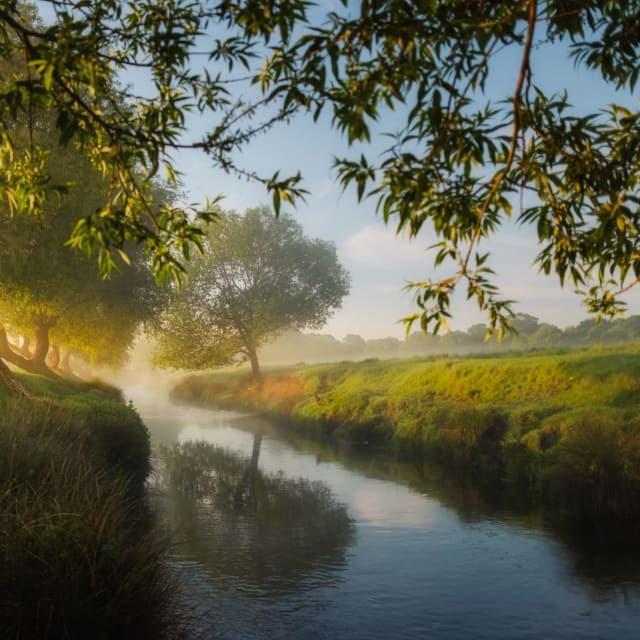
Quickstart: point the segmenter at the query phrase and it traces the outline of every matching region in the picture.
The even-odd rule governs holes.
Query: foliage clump
[[[453,293],[460,285],[487,315],[490,329],[502,332],[511,326],[512,302],[501,297],[490,262],[491,238],[512,219],[532,229],[540,249],[536,260],[542,271],[574,286],[594,313],[613,315],[625,308],[621,296],[640,281],[638,184],[638,109],[629,99],[637,85],[639,0],[523,0],[399,2],[395,0],[345,2],[329,7],[303,0],[220,2],[185,0],[86,0],[81,3],[40,0],[47,24],[21,2],[7,2],[0,9],[0,46],[5,58],[16,61],[0,91],[0,162],[8,167],[0,184],[0,197],[13,212],[37,213],[51,188],[42,145],[17,146],[11,131],[18,122],[30,133],[36,112],[46,109],[53,113],[53,133],[61,145],[77,145],[108,184],[108,198],[98,210],[79,215],[70,243],[88,252],[97,251],[102,272],[110,272],[127,239],[142,244],[158,279],[182,279],[188,255],[201,246],[216,210],[211,206],[150,206],[153,179],[163,170],[175,185],[178,150],[197,150],[216,168],[264,184],[278,212],[283,202],[293,203],[305,195],[300,175],[260,175],[242,153],[256,136],[301,112],[318,121],[323,110],[331,113],[333,126],[358,153],[336,158],[337,179],[343,187],[353,187],[358,198],[373,197],[384,220],[415,237],[428,227],[435,235],[434,267],[449,265],[451,271],[411,283],[419,310],[406,319],[432,329],[446,328]],[[538,64],[543,55],[563,58],[587,74],[595,87],[596,105],[587,109],[570,87],[548,86]],[[381,153],[366,146],[380,132],[389,143]],[[145,79],[145,92],[122,80],[122,73]],[[394,132],[380,130],[380,122],[393,111]],[[505,72],[504,59],[517,61],[510,75]],[[187,113],[203,116],[196,127]]]

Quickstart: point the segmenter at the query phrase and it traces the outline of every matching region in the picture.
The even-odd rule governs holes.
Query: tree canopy
[[[248,210],[243,216],[233,212],[223,214],[207,238],[203,255],[194,257],[188,265],[188,282],[179,289],[158,324],[158,349],[156,360],[161,365],[190,369],[201,369],[227,365],[237,361],[250,360],[254,378],[261,378],[257,350],[287,328],[321,327],[349,292],[349,275],[338,261],[335,248],[330,242],[306,237],[300,225],[290,216],[283,214],[277,219],[267,207]]]
[[[407,319],[435,329],[446,324],[453,292],[460,284],[488,315],[490,329],[510,327],[511,303],[500,296],[490,265],[490,239],[509,218],[531,227],[538,238],[540,270],[576,287],[594,313],[614,314],[625,306],[620,296],[640,278],[638,187],[639,110],[622,104],[603,104],[595,112],[586,112],[566,93],[550,93],[537,82],[536,58],[549,47],[616,90],[635,91],[638,75],[640,0],[365,0],[346,2],[330,11],[303,0],[216,2],[188,0],[40,0],[42,23],[15,0],[0,7],[0,51],[26,61],[0,89],[0,162],[4,167],[0,195],[16,210],[35,210],[50,187],[38,146],[16,155],[9,124],[19,117],[29,122],[34,104],[54,110],[60,142],[80,145],[111,185],[104,209],[79,218],[71,243],[86,250],[99,249],[102,270],[109,271],[114,253],[130,238],[144,244],[159,277],[179,276],[192,247],[201,243],[214,210],[167,207],[155,214],[149,207],[149,180],[161,169],[174,176],[173,154],[184,147],[200,149],[217,167],[262,181],[272,193],[275,207],[304,195],[299,176],[260,176],[240,163],[238,153],[254,136],[300,110],[317,116],[329,109],[335,127],[364,154],[336,160],[337,179],[361,198],[373,196],[384,219],[414,235],[428,230],[436,245],[435,266],[451,266],[448,275],[411,284],[421,311]],[[364,145],[386,110],[395,110],[400,122],[386,151],[371,158]],[[506,95],[493,95],[492,79],[505,71],[499,62],[507,57],[518,61]],[[205,115],[210,125],[199,139],[189,138],[189,113]],[[124,72],[146,81],[125,85],[120,80]]]
[[[250,64],[277,35],[286,39],[306,4],[302,1],[286,2],[282,11],[278,2],[218,3],[189,0],[41,0],[34,5],[11,0],[0,7],[0,58],[13,61],[0,86],[0,196],[14,213],[39,213],[50,190],[67,187],[51,181],[45,162],[48,151],[34,142],[19,152],[14,133],[17,121],[28,132],[35,126],[38,112],[52,111],[60,145],[79,146],[108,183],[108,198],[98,211],[87,210],[78,219],[69,243],[88,252],[97,251],[101,272],[110,273],[115,266],[114,257],[125,250],[128,238],[144,246],[158,280],[179,279],[191,251],[199,246],[208,223],[214,218],[212,206],[166,206],[157,211],[152,206],[153,177],[162,171],[170,182],[177,178],[173,154],[183,148],[200,149],[220,169],[239,172],[264,183],[273,194],[277,209],[282,199],[291,201],[302,192],[296,187],[299,177],[259,176],[237,164],[233,155],[258,133],[290,114],[293,109],[274,110],[258,122],[258,109],[269,101],[254,94],[254,98],[235,96],[229,90],[237,81],[251,82]],[[198,139],[190,138],[187,113],[205,114],[211,127]]]
[[[40,146],[49,150],[46,160],[47,170],[59,183],[75,180],[78,185],[69,192],[58,196],[49,194],[42,203],[39,216],[12,216],[8,207],[0,205],[0,221],[3,231],[3,240],[0,244],[0,357],[28,370],[50,374],[46,361],[51,339],[56,345],[69,349],[92,364],[115,365],[122,363],[141,323],[150,321],[162,303],[164,292],[155,285],[140,247],[128,247],[127,263],[118,257],[119,266],[122,276],[105,280],[99,278],[95,263],[79,252],[70,252],[65,244],[81,212],[87,209],[99,210],[107,198],[107,183],[92,166],[82,152],[72,147],[59,147],[51,142],[51,122],[46,113],[40,113],[32,135]],[[20,354],[10,347],[4,333],[5,326],[15,336],[36,337],[34,353],[25,348]],[[165,190],[156,188],[157,200],[173,197]]]

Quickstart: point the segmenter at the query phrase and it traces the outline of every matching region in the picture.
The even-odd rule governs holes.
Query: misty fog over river
[[[183,456],[184,468],[192,471],[206,459],[222,466],[202,476],[219,478],[214,498],[204,490],[178,493],[165,488],[151,488],[162,522],[174,535],[171,563],[178,574],[186,605],[195,617],[194,637],[232,639],[343,639],[576,638],[634,639],[640,637],[640,553],[631,549],[589,546],[553,532],[536,512],[517,514],[486,503],[471,487],[455,483],[445,473],[417,463],[401,463],[372,452],[291,441],[259,417],[174,405],[162,393],[131,387],[124,392],[135,403],[149,429],[154,446],[200,441],[210,445],[185,446],[182,451],[194,456],[193,464]]]

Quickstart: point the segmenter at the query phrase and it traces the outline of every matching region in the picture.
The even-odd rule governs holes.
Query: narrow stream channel
[[[165,398],[136,389],[127,389],[152,434],[153,445],[202,441],[229,451],[221,460],[230,470],[237,460],[257,460],[257,490],[238,497],[238,484],[226,507],[208,498],[158,491],[157,502],[161,517],[176,539],[172,560],[182,583],[187,605],[194,615],[197,637],[235,640],[320,639],[525,639],[640,639],[640,554],[637,548],[589,547],[552,532],[536,513],[514,513],[485,503],[472,488],[463,487],[425,465],[403,464],[364,452],[330,450],[317,446],[303,448],[275,433],[262,419],[233,413],[173,405]],[[257,458],[255,433],[262,434]]]

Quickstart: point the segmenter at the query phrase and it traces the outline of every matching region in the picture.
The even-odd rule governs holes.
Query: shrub
[[[572,425],[556,448],[553,464],[547,478],[547,490],[552,500],[564,507],[576,512],[621,517],[636,517],[640,515],[640,427],[636,424],[626,424],[601,416],[583,416]]]

